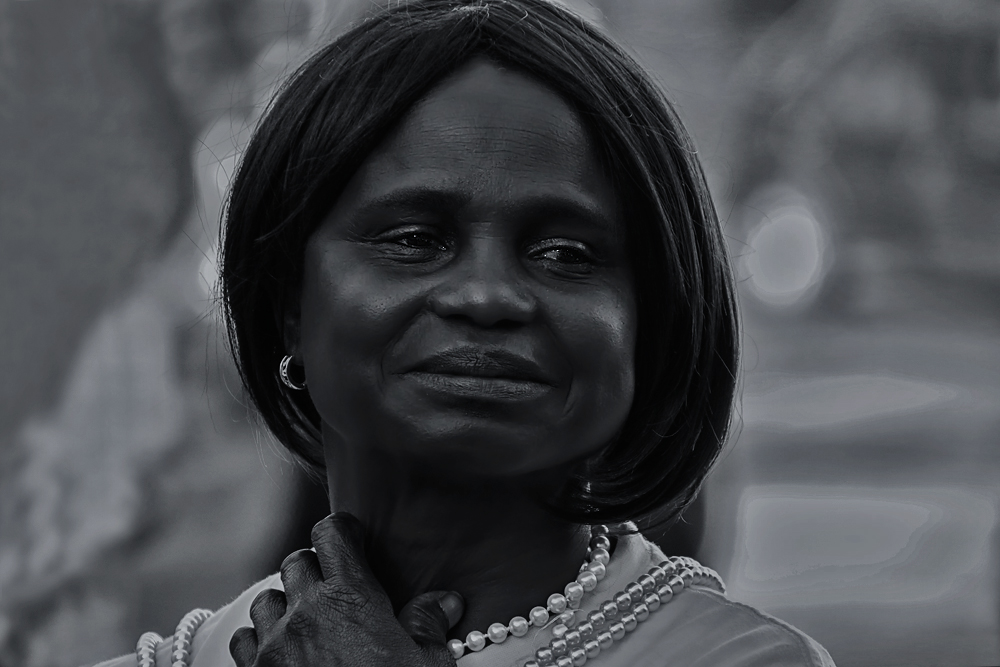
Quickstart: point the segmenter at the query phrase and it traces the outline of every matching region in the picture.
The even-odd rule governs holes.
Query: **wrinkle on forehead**
[[[413,176],[415,172],[431,174],[448,165],[453,176],[458,173],[467,185],[502,187],[522,178],[536,178],[541,169],[554,183],[574,184],[590,191],[607,190],[608,181],[589,135],[577,114],[557,93],[519,71],[506,70],[481,57],[469,63],[444,81],[415,106],[366,161],[365,171]]]

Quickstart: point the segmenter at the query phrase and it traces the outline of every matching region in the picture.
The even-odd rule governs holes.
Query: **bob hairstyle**
[[[548,0],[412,0],[391,3],[317,52],[285,82],[261,120],[243,156],[228,199],[222,241],[221,296],[232,350],[247,392],[273,434],[318,477],[325,470],[319,416],[306,391],[289,391],[280,381],[276,370],[285,352],[283,325],[285,309],[300,293],[305,245],[361,163],[402,117],[440,81],[478,56],[528,75],[557,93],[579,114],[595,142],[624,209],[638,308],[634,404],[621,430],[600,453],[581,463],[551,503],[562,515],[582,523],[672,518],[691,501],[725,443],[735,394],[739,330],[732,275],[720,226],[694,148],[670,103],[633,58],[587,21]]]

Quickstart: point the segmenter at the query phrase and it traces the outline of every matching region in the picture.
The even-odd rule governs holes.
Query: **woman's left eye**
[[[594,253],[586,244],[566,239],[553,239],[536,245],[532,250],[532,256],[553,264],[560,268],[578,273],[587,272],[598,262]]]

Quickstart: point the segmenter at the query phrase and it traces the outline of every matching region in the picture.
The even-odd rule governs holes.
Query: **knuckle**
[[[230,640],[229,645],[229,650],[231,655],[238,664],[242,665],[253,659],[256,648],[256,633],[251,627],[241,627],[236,630]]]
[[[306,553],[310,551],[306,549],[300,549],[286,556],[282,562],[280,567],[280,571],[283,572],[299,567],[305,564]]]
[[[285,597],[283,592],[276,589],[266,589],[257,595],[251,605],[251,608],[259,607],[266,608],[273,608],[277,603],[284,602]]]
[[[286,601],[285,594],[281,591],[274,589],[267,589],[262,591],[256,596],[251,604],[249,612],[251,617],[255,624],[265,618],[276,616],[281,616],[284,612]]]
[[[325,542],[336,533],[336,526],[333,519],[334,515],[323,518],[313,526],[311,533],[311,539],[314,544]]]

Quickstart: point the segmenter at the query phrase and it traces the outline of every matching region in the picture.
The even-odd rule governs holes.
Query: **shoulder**
[[[723,594],[706,587],[692,586],[677,595],[637,628],[632,638],[613,648],[613,652],[629,653],[616,659],[615,663],[649,667],[676,664],[707,667],[835,667],[829,654],[820,644],[795,627],[750,606],[730,600]],[[643,539],[650,561],[662,561],[662,554],[658,548]]]
[[[749,606],[729,600],[717,592],[699,587],[691,587],[675,597],[662,611],[668,612],[652,615],[648,621],[637,629],[632,648],[635,655],[625,662],[631,665],[657,665],[678,664],[709,667],[833,667],[834,663],[825,649],[814,640],[794,627]],[[630,647],[626,641],[621,647]]]
[[[188,663],[188,667],[215,667],[232,664],[232,659],[229,652],[229,643],[233,634],[238,628],[251,625],[249,609],[255,597],[262,591],[269,588],[283,589],[279,574],[274,574],[255,584],[249,588],[229,604],[217,610],[201,624],[193,638]],[[164,638],[157,648],[155,665],[149,667],[167,667],[172,665],[173,635]],[[135,667],[137,663],[135,652],[100,663],[94,667]]]

